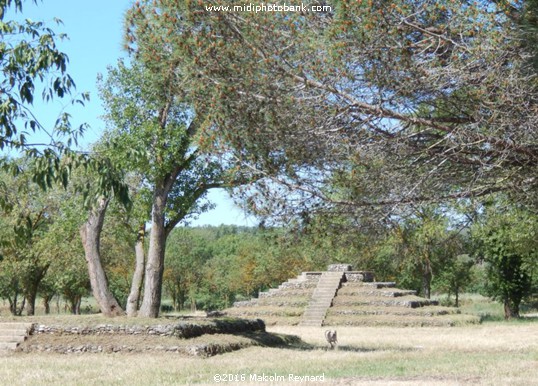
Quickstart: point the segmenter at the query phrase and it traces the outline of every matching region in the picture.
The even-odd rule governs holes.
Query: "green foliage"
[[[528,72],[528,53],[521,45],[521,23],[509,15],[512,8],[519,19],[535,2],[488,1],[484,2],[422,1],[328,1],[332,12],[282,13],[276,12],[246,13],[240,17],[226,12],[216,14],[204,10],[204,4],[192,1],[147,0],[136,2],[127,14],[126,44],[139,60],[151,67],[174,69],[186,83],[176,95],[186,94],[194,109],[209,113],[205,133],[217,136],[214,144],[225,149],[253,171],[264,176],[256,188],[244,193],[246,205],[254,212],[288,222],[309,211],[354,212],[358,218],[382,206],[385,215],[399,205],[481,196],[501,190],[510,191],[530,205],[534,203],[536,151],[536,75]]]
[[[187,228],[176,228],[170,235],[166,255],[166,267],[164,277],[165,294],[171,297],[176,310],[185,308],[210,310],[230,307],[234,300],[255,297],[258,292],[276,286],[302,271],[314,269],[309,255],[316,248],[308,248],[310,240],[291,242],[285,232],[279,229],[261,229],[230,226],[219,227]]]
[[[35,99],[36,82],[43,87],[42,97],[45,102],[57,98],[67,98],[75,88],[75,83],[67,71],[68,56],[57,48],[57,41],[65,38],[64,34],[56,34],[52,28],[46,26],[43,22],[26,19],[19,21],[5,19],[8,11],[22,12],[22,0],[0,2],[0,68],[3,75],[0,81],[0,149],[16,149],[35,159],[33,180],[43,187],[50,187],[53,180],[66,184],[70,169],[67,161],[60,162],[61,158],[67,155],[74,159],[77,155],[69,150],[70,146],[77,143],[79,137],[85,130],[85,125],[75,128],[71,126],[69,113],[61,112],[53,127],[44,127],[32,112],[31,107]],[[40,139],[39,143],[28,142],[31,133],[40,132],[45,135],[45,139]],[[87,93],[83,93],[73,99],[72,103],[84,104],[89,97]],[[2,160],[1,165],[13,171],[17,170]],[[60,26],[61,20],[54,20]]]
[[[16,160],[17,164],[22,172],[15,177],[4,172],[0,173],[3,183],[0,187],[0,193],[7,204],[0,212],[2,216],[0,238],[0,254],[4,257],[0,263],[1,275],[7,275],[2,281],[1,295],[10,301],[12,313],[20,313],[20,309],[17,303],[17,298],[22,294],[27,302],[28,312],[32,314],[39,285],[51,264],[50,256],[42,251],[39,246],[48,235],[53,216],[57,213],[58,205],[56,198],[53,194],[46,194],[35,185],[31,183],[31,170],[25,160]]]
[[[442,275],[447,275],[449,270],[456,265],[457,256],[465,252],[465,241],[458,229],[454,229],[442,207],[420,207],[414,211],[410,217],[401,220],[390,230],[386,234],[385,239],[379,244],[377,258],[386,265],[384,269],[390,267],[399,284],[405,288],[414,289],[423,296],[430,297],[432,285],[438,280],[445,280]]]
[[[175,176],[173,180],[166,183],[170,191],[167,198],[167,226],[171,228],[190,215],[202,212],[210,208],[210,204],[202,201],[208,189],[222,183],[223,165],[196,149],[196,131],[193,126],[194,113],[186,102],[169,94],[160,73],[156,74],[135,61],[128,67],[121,60],[115,68],[110,67],[107,78],[99,80],[100,93],[105,102],[106,118],[110,126],[96,149],[108,155],[115,165],[131,174],[131,179],[139,182],[134,191],[142,208],[140,220],[145,221],[150,210],[154,187],[161,189],[166,180]]]
[[[537,239],[538,223],[535,215],[513,206],[503,206],[504,202],[500,202],[486,208],[485,220],[477,225],[475,231],[475,237],[478,241],[477,256],[483,259],[486,265],[487,281],[485,288],[486,294],[502,302],[504,306],[506,319],[519,317],[520,304],[531,293],[536,276],[536,264],[538,257],[536,241]]]
[[[459,295],[468,288],[470,288],[475,280],[472,269],[475,264],[474,260],[468,255],[459,255],[449,261],[438,274],[435,281],[435,287],[437,290],[447,294],[450,301],[450,295],[455,295],[455,306],[459,308]]]

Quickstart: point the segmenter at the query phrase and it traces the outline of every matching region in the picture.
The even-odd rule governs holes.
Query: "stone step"
[[[331,303],[334,298],[335,297],[326,297],[322,298],[315,298],[311,300],[308,304],[310,305],[321,304],[331,304]]]
[[[25,329],[0,329],[0,336],[25,336],[27,335],[29,331]]]
[[[404,316],[386,315],[354,315],[350,317],[346,317],[341,315],[329,315],[325,320],[324,325],[331,326],[339,325],[354,326],[383,326],[406,327],[410,326],[414,327],[439,326],[445,326],[445,327],[480,323],[480,318],[473,315],[455,314],[457,315],[447,315],[431,317],[402,315]]]
[[[313,303],[315,304],[310,304],[307,309],[327,309],[329,306],[330,308],[331,303]]]
[[[370,286],[376,288],[392,288],[396,287],[396,283],[394,282],[364,282],[360,284],[364,286]]]
[[[317,287],[316,288],[313,292],[319,292],[336,290],[338,288],[339,284],[339,282],[335,282],[333,283],[329,283],[331,284]]]
[[[0,351],[8,351],[16,350],[19,344],[19,342],[0,342]]]
[[[309,303],[309,299],[305,297],[306,298],[300,298],[288,297],[290,298],[278,297],[274,298],[263,298],[259,299],[256,303],[258,305],[265,305],[269,306],[269,305],[285,307],[306,307]]]
[[[249,307],[241,308],[239,307],[227,309],[226,312],[228,315],[237,316],[277,316],[300,316],[304,313],[304,308],[296,307],[285,307],[263,306],[257,307]]]
[[[338,289],[341,285],[342,280],[344,277],[344,272],[323,272],[312,295],[312,299],[302,317],[301,326],[321,326],[329,308]]]
[[[321,327],[323,323],[316,320],[312,320],[314,321],[301,321],[300,326],[305,327]]]
[[[25,340],[32,330],[33,326],[33,323],[27,323],[7,322],[5,323],[0,323],[0,351],[4,351],[15,350],[19,344]]]
[[[311,313],[326,313],[327,311],[327,307],[319,307],[315,308],[307,308],[304,312],[304,314]]]
[[[314,321],[321,324],[325,318],[325,315],[308,315],[304,316],[303,314],[302,319],[303,321],[307,321],[309,320]]]
[[[302,320],[314,320],[320,323],[325,319],[326,315],[324,314],[308,314],[302,316]]]
[[[416,290],[408,290],[385,288],[373,288],[365,286],[361,286],[359,287],[343,287],[338,291],[338,295],[346,295],[353,296],[351,295],[370,296],[400,297],[403,296],[416,295]]]
[[[266,298],[287,297],[304,297],[310,299],[313,292],[311,289],[289,289],[285,290],[271,289],[267,291],[258,293],[258,299]]]
[[[21,342],[25,340],[27,336],[25,335],[8,335],[0,334],[0,342]]]
[[[315,309],[307,309],[303,314],[303,315],[318,314],[316,315],[326,314],[327,312],[327,308],[317,308]]]
[[[323,304],[327,303],[331,303],[332,299],[333,301],[334,296],[325,296],[327,297],[322,297],[314,298],[309,304],[323,303]]]
[[[412,296],[392,298],[382,297],[370,297],[348,296],[336,296],[333,301],[333,306],[341,306],[345,305],[350,306],[393,306],[415,308],[427,306],[437,305],[440,303],[435,300],[431,300]]]
[[[316,287],[316,283],[314,282],[310,282],[304,281],[306,282],[290,283],[284,283],[277,287],[279,290],[292,289],[298,289],[303,288],[305,289],[310,288],[312,289]]]
[[[346,315],[351,317],[363,315],[382,315],[405,316],[417,316],[430,317],[450,315],[457,315],[462,314],[460,310],[455,308],[434,306],[429,306],[418,308],[388,307],[373,307],[369,305],[364,306],[353,307],[345,306],[335,306],[330,308],[327,316]]]
[[[20,330],[29,331],[32,329],[33,325],[32,323],[14,322],[1,322],[0,325],[0,331],[7,330]]]

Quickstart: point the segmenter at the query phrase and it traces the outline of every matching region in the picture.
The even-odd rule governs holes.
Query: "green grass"
[[[504,313],[502,304],[492,301],[488,298],[477,294],[463,294],[460,299],[460,307],[461,312],[479,316],[483,322],[500,321],[504,320]]]

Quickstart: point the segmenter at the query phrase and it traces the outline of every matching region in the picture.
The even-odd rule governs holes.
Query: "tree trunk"
[[[26,311],[28,316],[35,316],[35,305],[37,297],[38,289],[41,282],[45,276],[48,269],[50,265],[39,266],[36,264],[32,275],[26,289],[25,297],[27,301],[27,307]]]
[[[35,314],[35,304],[37,296],[37,289],[34,293],[34,291],[30,291],[26,296],[27,304],[26,310],[27,314],[27,316],[34,316]]]
[[[80,233],[85,253],[85,257],[87,262],[92,291],[102,313],[107,316],[116,316],[124,314],[123,310],[108,288],[108,282],[102,264],[100,254],[100,237],[109,200],[101,196],[96,208],[92,209],[86,222],[80,229]]]
[[[504,306],[504,315],[505,319],[511,319],[518,318],[520,317],[519,310],[519,304],[508,298],[505,298],[503,302]]]
[[[423,264],[422,281],[422,287],[423,297],[430,299],[431,295],[431,291],[432,271],[429,258],[426,258]]]
[[[24,307],[24,299],[20,309],[18,306],[18,300],[19,296],[18,285],[14,292],[13,297],[9,296],[8,299],[10,307],[10,311],[13,316],[20,316]]]
[[[140,224],[138,232],[135,247],[135,267],[129,296],[127,302],[126,311],[128,316],[133,317],[137,315],[139,304],[141,291],[144,277],[145,259],[144,242],[146,230],[145,228],[145,224]]]
[[[74,315],[80,315],[81,313],[81,302],[82,298],[83,297],[79,296],[71,303],[71,313]]]
[[[162,281],[164,269],[164,262],[166,238],[165,219],[165,210],[167,198],[167,191],[163,188],[155,188],[152,211],[152,222],[150,236],[150,241],[146,266],[143,301],[139,313],[140,316],[155,318],[159,316],[162,288]]]
[[[45,315],[49,315],[50,313],[50,298],[49,296],[45,296],[43,297],[43,301],[44,311]]]

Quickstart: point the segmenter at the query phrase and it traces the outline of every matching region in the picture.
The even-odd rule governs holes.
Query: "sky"
[[[123,33],[123,16],[131,4],[131,0],[44,0],[36,5],[29,1],[24,2],[22,17],[37,21],[43,21],[57,33],[66,33],[69,39],[59,42],[60,50],[69,56],[68,72],[74,80],[78,92],[90,92],[90,101],[83,106],[71,105],[67,100],[57,100],[51,104],[40,103],[35,99],[33,110],[40,122],[46,127],[52,126],[63,109],[72,115],[72,123],[75,127],[87,122],[90,127],[80,145],[86,147],[98,139],[105,125],[101,117],[104,112],[97,90],[96,84],[98,74],[106,74],[108,66],[113,66],[121,58],[127,57],[122,41]],[[230,224],[254,226],[255,222],[252,218],[248,218],[233,202],[226,192],[220,190],[210,192],[209,199],[217,205],[215,209],[200,216],[198,220],[190,222],[190,226]],[[56,25],[53,18],[60,18],[64,24]]]

